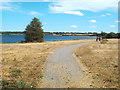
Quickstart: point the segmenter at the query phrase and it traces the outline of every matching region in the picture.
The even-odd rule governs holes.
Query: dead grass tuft
[[[103,44],[107,44],[108,42],[108,40],[106,39],[104,39],[99,43]]]

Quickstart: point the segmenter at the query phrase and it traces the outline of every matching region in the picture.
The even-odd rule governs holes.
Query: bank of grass
[[[61,47],[76,44],[87,42],[96,41],[94,40],[72,40],[70,41],[58,41],[52,42],[34,43],[23,43],[7,44],[3,44],[2,47],[2,78],[3,88],[8,88],[12,87],[17,88],[40,88],[41,86],[43,74],[44,67],[47,60],[48,55],[58,48]]]
[[[76,49],[74,54],[75,54],[78,60],[79,62],[80,60],[80,64],[82,64],[85,69],[86,67],[86,71],[87,75],[92,75],[92,77],[91,77],[93,80],[91,86],[93,86],[95,88],[118,88],[118,76],[119,78],[118,69],[118,39],[107,39],[109,40],[104,40],[101,42],[95,43],[88,45],[82,46]],[[84,77],[85,79],[85,76]]]
[[[1,44],[17,44],[15,43],[0,43]]]

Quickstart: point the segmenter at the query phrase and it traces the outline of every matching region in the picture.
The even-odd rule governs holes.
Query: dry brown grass
[[[5,84],[9,82],[12,85],[6,85],[3,87],[12,87],[10,86],[19,87],[33,87],[31,86],[41,87],[41,80],[43,76],[43,69],[45,64],[47,60],[48,55],[54,51],[57,48],[65,46],[70,45],[81,43],[92,41],[94,40],[75,40],[73,41],[62,41],[52,42],[34,43],[27,43],[19,44],[21,43],[15,44],[3,44],[2,47],[2,78]],[[17,83],[17,86],[14,85]],[[40,86],[37,86],[38,85]]]
[[[118,88],[118,40],[116,39],[112,39],[107,41],[106,40],[102,42],[98,43],[95,43],[88,45],[83,46],[76,49],[75,54],[78,60],[82,63],[85,68],[87,68],[87,73],[89,73],[88,75],[92,74],[90,75],[92,75],[93,82],[92,80],[93,85],[92,86],[96,88]]]

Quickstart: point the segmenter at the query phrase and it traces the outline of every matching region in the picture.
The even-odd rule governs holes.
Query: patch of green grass
[[[35,86],[33,82],[29,83],[28,83],[24,80],[17,81],[13,80],[5,80],[5,79],[1,81],[2,86],[3,90],[15,88],[35,88]]]
[[[0,44],[17,44],[15,43],[4,43],[0,42]]]
[[[33,83],[27,84],[24,80],[20,80],[22,81],[17,82],[16,86],[18,87],[16,88],[33,88],[35,86],[31,84]]]
[[[5,43],[4,43],[0,42],[0,44],[7,44]]]

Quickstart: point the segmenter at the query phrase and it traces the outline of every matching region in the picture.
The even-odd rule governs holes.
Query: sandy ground
[[[13,86],[22,87],[41,87],[42,80],[43,76],[43,70],[47,61],[48,55],[50,54],[58,48],[75,44],[83,43],[93,41],[95,40],[73,40],[71,41],[60,41],[52,42],[34,43],[27,43],[19,44],[21,43],[15,44],[1,44],[2,50],[2,71],[2,79],[4,82],[4,87],[9,87]]]
[[[78,83],[75,82],[81,79],[78,79],[83,76],[84,72],[83,71],[79,65],[76,61],[72,54],[72,53],[74,49],[74,48],[84,45],[89,44],[91,43],[83,43],[81,44],[72,45],[60,48],[59,48],[51,54],[48,58],[48,62],[46,63],[45,72],[43,78],[43,88],[67,88],[73,84],[74,82],[77,86]],[[83,87],[84,86],[79,86],[79,88]]]
[[[118,76],[119,78],[118,69],[118,40],[116,39],[110,39],[110,40],[97,43],[94,43],[89,45],[85,45],[75,49],[75,50],[74,54],[78,62],[81,66],[83,68],[84,68],[86,74],[85,74],[83,78],[89,82],[90,82],[91,79],[91,83],[92,81],[91,86],[94,88],[118,88]],[[80,83],[79,81],[78,83]]]

